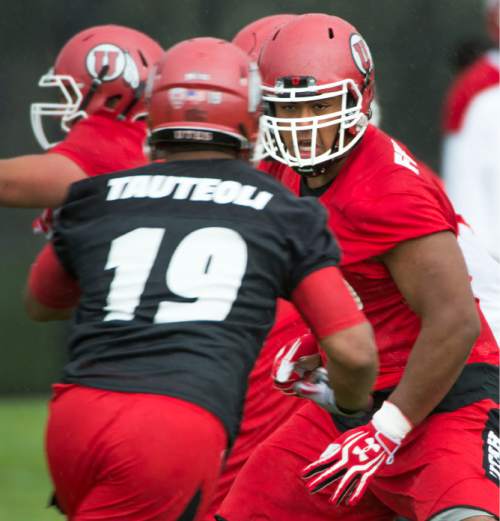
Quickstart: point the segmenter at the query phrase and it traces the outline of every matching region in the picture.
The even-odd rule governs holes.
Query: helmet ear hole
[[[262,106],[263,104],[263,112],[265,115],[272,116],[276,116],[276,112],[275,108],[274,103],[267,101],[263,101]]]
[[[356,106],[356,101],[354,97],[351,93],[348,93],[347,98],[347,108],[352,108]]]

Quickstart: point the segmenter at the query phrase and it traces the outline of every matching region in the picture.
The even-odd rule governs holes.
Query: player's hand
[[[330,386],[328,374],[326,368],[322,367],[319,367],[305,374],[303,378],[296,381],[293,385],[293,392],[298,396],[313,401],[326,410],[333,413],[338,413],[339,410],[336,404],[334,392]]]
[[[330,386],[327,370],[323,367],[318,345],[315,338],[310,332],[284,345],[275,358],[272,371],[272,377],[276,388],[285,394],[301,397],[312,401],[331,413],[353,417],[363,415],[367,411],[352,411],[346,412],[339,409],[336,403],[334,391]]]
[[[321,366],[322,362],[319,352],[319,347],[314,336],[310,332],[303,335],[287,343],[283,346],[275,357],[271,375],[276,388],[286,394],[295,395],[297,394],[294,388],[295,384],[303,379],[314,370]]]
[[[32,225],[33,232],[36,234],[44,234],[49,240],[52,236],[53,220],[53,213],[52,209],[45,209],[41,214],[41,215],[34,219]]]
[[[366,425],[347,431],[334,442],[328,446],[318,459],[303,470],[303,478],[307,481],[306,486],[312,494],[327,488],[333,492],[329,501],[335,505],[354,506],[359,502],[378,470],[383,466],[393,462],[395,453],[399,448],[404,438],[412,430],[412,425],[409,421],[394,404],[386,401],[381,408],[374,416],[371,422]]]

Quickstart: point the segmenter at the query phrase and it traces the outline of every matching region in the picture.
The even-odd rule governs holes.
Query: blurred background
[[[3,2],[0,24],[0,86],[0,158],[40,152],[32,135],[29,119],[29,103],[40,100],[39,77],[51,66],[58,51],[69,37],[88,26],[107,23],[122,24],[144,31],[166,47],[188,37],[209,35],[229,39],[242,27],[257,18],[278,13],[324,12],[345,18],[355,25],[368,42],[375,62],[377,90],[383,113],[383,128],[407,145],[419,157],[438,170],[440,159],[440,113],[445,93],[457,68],[467,62],[486,45],[482,0],[185,0],[181,2],[170,0],[33,0],[29,2]],[[38,325],[28,321],[22,312],[21,297],[28,267],[44,240],[31,234],[31,222],[37,211],[0,209],[0,520],[40,521],[58,519],[58,515],[44,508],[50,489],[43,462],[43,429],[46,399],[64,361],[65,325]]]

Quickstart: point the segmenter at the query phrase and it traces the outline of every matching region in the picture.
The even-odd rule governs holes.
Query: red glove
[[[334,392],[330,385],[327,370],[323,367],[318,345],[314,336],[308,333],[284,345],[275,358],[272,371],[274,386],[284,394],[296,396],[310,400],[331,413],[352,417],[364,415],[366,410],[347,413],[340,410],[337,405]]]
[[[271,374],[276,388],[286,394],[296,395],[294,385],[305,377],[309,373],[322,365],[321,358],[319,352],[319,347],[314,336],[310,332],[303,335],[287,343],[283,346],[275,357]]]
[[[53,213],[52,209],[44,209],[41,215],[34,219],[32,225],[33,232],[36,234],[44,234],[49,240],[52,236],[53,218]]]
[[[394,456],[404,438],[412,430],[412,425],[396,406],[387,400],[368,424],[348,431],[343,434],[322,453],[319,459],[305,468],[303,472],[303,478],[307,480],[307,487],[312,494],[332,485],[333,494],[330,498],[330,502],[336,505],[354,506],[359,502],[377,471],[382,466],[393,462]]]

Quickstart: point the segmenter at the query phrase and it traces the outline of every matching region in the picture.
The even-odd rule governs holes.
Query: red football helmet
[[[67,132],[75,120],[103,110],[121,119],[135,120],[146,115],[143,92],[149,69],[156,63],[163,53],[161,46],[147,35],[131,28],[114,25],[104,25],[90,28],[79,33],[70,39],[59,52],[53,68],[39,80],[39,87],[56,87],[60,89],[61,101],[56,103],[32,103],[31,108],[31,123],[37,141],[46,149],[56,144],[48,141],[43,126],[43,116],[60,117],[62,130]]]
[[[215,38],[203,37],[183,41],[167,51],[152,72],[146,91],[152,145],[167,142],[176,143],[201,143],[244,148],[249,148],[256,131],[260,114],[260,77],[256,64],[240,49],[231,43]]]
[[[290,14],[278,14],[261,18],[252,22],[241,29],[235,36],[232,42],[245,52],[255,61],[257,61],[261,50],[263,46],[267,41],[279,28],[295,18],[298,15]]]
[[[305,174],[315,172],[314,166],[342,156],[358,142],[366,130],[371,113],[370,107],[374,94],[374,66],[370,51],[365,41],[355,28],[343,19],[325,14],[307,14],[299,16],[279,29],[263,48],[259,60],[263,83],[262,88],[266,112],[261,121],[264,145],[269,155]],[[341,107],[337,112],[304,118],[279,118],[275,116],[273,104],[277,102],[293,103],[319,100],[340,97]],[[326,152],[316,156],[316,143],[319,129],[334,125],[339,127],[337,137],[331,148]],[[311,131],[311,151],[309,157],[301,155],[298,145],[298,132]],[[287,149],[280,132],[291,132],[293,143],[292,149]]]

